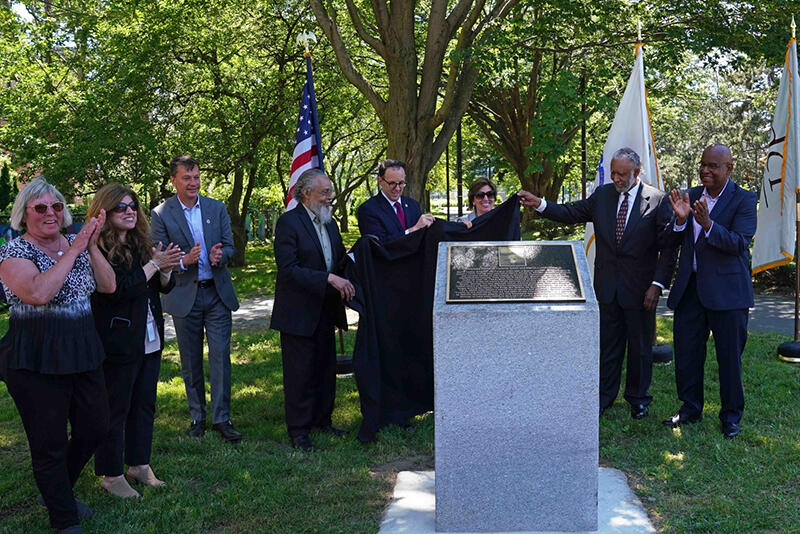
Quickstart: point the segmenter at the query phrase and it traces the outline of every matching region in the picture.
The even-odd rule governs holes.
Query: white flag
[[[789,42],[772,125],[772,137],[767,150],[765,167],[758,210],[757,229],[754,240],[752,267],[753,274],[779,265],[787,264],[793,260],[795,244],[796,204],[796,193],[798,185],[798,163],[800,159],[800,78],[798,76],[798,66],[796,42],[794,38]]]
[[[641,169],[639,177],[643,182],[663,190],[663,183],[658,168],[650,121],[644,80],[643,45],[637,43],[635,53],[635,62],[624,93],[607,138],[592,190],[610,181],[610,165],[613,154],[622,147],[632,148],[641,158]],[[594,275],[595,237],[592,223],[587,223],[584,244],[591,274]]]

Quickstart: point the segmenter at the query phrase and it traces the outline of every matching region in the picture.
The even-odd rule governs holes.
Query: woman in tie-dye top
[[[12,208],[11,223],[14,228],[25,230],[24,234],[0,247],[0,277],[9,305],[9,330],[0,343],[0,369],[19,412],[29,441],[34,477],[50,516],[51,526],[64,532],[80,532],[79,517],[92,513],[87,506],[73,497],[72,487],[103,436],[108,421],[108,409],[101,365],[105,357],[92,317],[89,297],[95,289],[101,292],[113,292],[115,288],[114,272],[97,247],[99,228],[105,219],[104,213],[86,223],[78,234],[62,235],[60,230],[72,222],[62,194],[42,178],[36,178],[20,191]],[[67,420],[71,425],[71,436],[67,436]]]

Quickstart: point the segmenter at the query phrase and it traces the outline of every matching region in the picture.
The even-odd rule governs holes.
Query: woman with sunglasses
[[[494,207],[497,195],[497,188],[488,178],[478,178],[471,184],[468,194],[468,204],[474,210],[457,220],[464,223],[469,227],[474,219],[491,211]]]
[[[108,213],[106,224],[100,229],[99,248],[112,266],[116,277],[116,291],[112,294],[96,293],[91,297],[96,326],[105,348],[107,358],[103,365],[110,417],[108,434],[95,453],[95,474],[103,477],[101,487],[113,495],[123,498],[136,498],[140,496],[127,480],[149,486],[165,486],[163,482],[156,477],[150,465],[156,396],[164,334],[164,325],[159,293],[169,292],[176,282],[171,276],[172,269],[179,263],[182,254],[179,248],[171,243],[162,250],[162,243],[154,245],[150,239],[150,228],[134,191],[119,184],[108,184],[96,193],[88,209],[89,217],[104,210]],[[123,461],[128,465],[127,478],[123,475]]]
[[[106,214],[100,211],[83,226],[78,234],[62,235],[61,230],[71,224],[72,218],[61,193],[42,178],[36,178],[23,188],[15,199],[11,214],[11,226],[16,229],[24,229],[24,234],[0,247],[0,276],[9,304],[9,330],[0,343],[0,375],[4,374],[8,390],[18,409],[29,442],[34,478],[41,494],[39,502],[47,506],[51,526],[62,532],[80,532],[79,519],[91,515],[91,510],[73,496],[73,485],[105,434],[108,422],[108,411],[102,367],[105,354],[91,314],[90,295],[95,291],[111,293],[115,290],[114,272],[99,251],[97,241]],[[72,430],[68,437],[67,428],[68,420]]]

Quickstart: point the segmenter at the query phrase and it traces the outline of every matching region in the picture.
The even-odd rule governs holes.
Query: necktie
[[[400,203],[395,201],[394,205],[396,213],[397,216],[400,222],[401,226],[405,231],[406,228],[406,224],[405,219],[404,212]]]
[[[616,223],[616,231],[615,235],[616,239],[616,244],[619,245],[621,241],[624,232],[627,212],[628,210],[628,192],[623,193],[624,197],[617,214]]]

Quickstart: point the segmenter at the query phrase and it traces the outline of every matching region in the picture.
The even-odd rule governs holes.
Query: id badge
[[[156,336],[155,327],[154,321],[149,320],[146,325],[147,340],[148,342],[152,342],[156,340]]]

